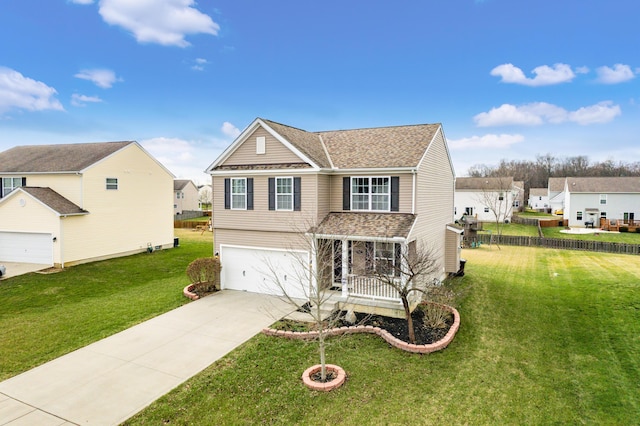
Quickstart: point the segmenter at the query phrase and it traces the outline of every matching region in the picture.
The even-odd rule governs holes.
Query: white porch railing
[[[347,281],[349,296],[364,297],[368,298],[392,300],[401,300],[398,291],[389,285],[382,282],[378,279],[374,277],[358,276],[348,276]]]

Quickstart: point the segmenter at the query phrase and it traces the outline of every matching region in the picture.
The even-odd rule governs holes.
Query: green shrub
[[[194,287],[194,292],[211,292],[219,290],[219,275],[221,268],[221,264],[219,258],[213,257],[208,257],[204,258],[199,258],[191,262],[186,269],[186,273]]]
[[[619,232],[628,232],[629,230],[628,226],[620,226],[619,228]]]

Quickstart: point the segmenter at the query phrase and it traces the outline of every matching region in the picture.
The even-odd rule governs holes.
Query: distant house
[[[524,200],[525,202],[525,188],[524,181],[513,181],[513,188],[516,192],[513,202],[513,212],[518,212],[523,211],[525,205]]]
[[[174,182],[174,199],[173,208],[174,214],[181,214],[185,211],[194,211],[199,210],[199,191],[195,184],[190,180],[184,180],[176,179]]]
[[[529,194],[528,205],[530,208],[539,211],[545,211],[549,209],[549,205],[548,188],[530,188]]]
[[[581,178],[567,177],[564,190],[565,196],[564,219],[568,220],[569,226],[598,226],[606,221],[613,221],[617,223],[630,225],[635,227],[639,221],[634,218],[638,215],[640,220],[640,177],[585,177]]]
[[[373,271],[393,270],[390,266],[403,261],[402,253],[431,248],[437,256],[435,280],[457,272],[460,266],[460,228],[452,226],[454,171],[441,124],[430,124],[334,131],[309,132],[258,117],[206,170],[212,175],[214,249],[220,256],[222,265],[221,284],[223,288],[263,293],[282,294],[282,289],[271,285],[267,265],[278,266],[271,270],[286,287],[287,294],[302,298],[306,287],[292,284],[292,277],[308,277],[295,269],[301,263],[311,268],[327,268],[326,282],[311,282],[311,286],[342,288],[342,296],[360,300],[362,305],[401,309],[401,303],[397,294],[386,291],[373,275]],[[309,246],[328,248],[330,253],[313,252]]]
[[[515,207],[524,190],[517,186],[512,177],[461,177],[456,179],[455,186],[455,216],[457,220],[464,216],[470,216],[482,222],[510,221]]]
[[[136,142],[114,142],[58,145],[19,146],[0,153],[0,261],[45,264],[60,267],[146,251],[150,247],[173,247],[173,218],[171,204],[173,175]]]
[[[211,210],[212,196],[212,186],[208,184],[198,186],[199,198],[199,208],[202,210]]]
[[[548,193],[549,205],[551,212],[555,214],[555,213],[563,210],[565,206],[565,185],[566,177],[550,177],[548,181]]]

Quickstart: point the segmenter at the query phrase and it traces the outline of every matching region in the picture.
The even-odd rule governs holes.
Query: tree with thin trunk
[[[434,250],[429,248],[425,245],[417,249],[407,249],[401,250],[400,255],[393,261],[375,264],[373,274],[379,282],[394,289],[401,299],[407,323],[410,343],[416,344],[415,331],[412,316],[412,303],[417,296],[419,299],[428,298],[429,289],[438,278],[436,274],[440,265],[439,258]]]
[[[494,177],[488,179],[482,184],[481,189],[477,196],[477,201],[489,210],[493,216],[496,228],[496,233],[498,236],[502,235],[503,225],[507,219],[511,217],[514,200],[517,195],[516,190],[513,186],[513,177]]]
[[[283,277],[278,265],[271,263],[266,259],[262,262],[266,268],[265,272],[272,287],[278,289],[282,298],[298,311],[307,313],[310,317],[313,328],[317,333],[317,338],[321,370],[321,382],[327,381],[326,359],[327,331],[337,326],[341,319],[340,315],[334,315],[327,317],[323,307],[329,300],[332,294],[330,290],[333,279],[333,257],[332,240],[319,239],[313,232],[301,234],[308,252],[311,253],[312,259],[300,255],[300,248],[288,250],[288,255],[292,256],[295,265],[293,273]]]

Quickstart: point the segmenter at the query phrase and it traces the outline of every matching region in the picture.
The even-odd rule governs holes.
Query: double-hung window
[[[389,177],[351,177],[351,210],[390,211],[391,186]]]
[[[294,209],[293,206],[294,190],[293,185],[293,177],[276,177],[276,210],[286,210],[291,211]]]
[[[2,192],[0,195],[6,196],[15,189],[24,185],[22,177],[11,177],[7,178],[2,178]]]
[[[246,178],[231,178],[231,209],[244,210],[247,208],[246,202],[247,188],[246,182]]]
[[[599,197],[599,203],[602,205],[606,205],[607,203],[607,194],[600,194]]]

